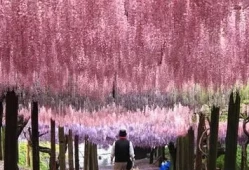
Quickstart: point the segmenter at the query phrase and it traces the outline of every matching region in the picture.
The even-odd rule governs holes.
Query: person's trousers
[[[114,165],[114,170],[126,170],[127,162],[115,162]]]

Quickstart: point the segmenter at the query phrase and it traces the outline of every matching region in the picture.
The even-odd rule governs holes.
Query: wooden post
[[[94,170],[98,170],[99,169],[98,164],[98,159],[97,146],[98,145],[94,144],[94,156],[95,160],[94,158],[94,163],[95,167],[94,165]]]
[[[16,144],[17,146],[16,145],[17,149],[16,151],[17,157],[17,165],[19,162],[19,144],[18,139]]]
[[[227,170],[236,169],[236,159],[237,147],[238,129],[239,120],[240,110],[240,97],[238,92],[236,92],[236,98],[234,103],[233,97],[233,93],[231,93],[230,98],[228,112],[228,121],[227,125],[226,142],[226,146],[225,161],[224,170]]]
[[[2,145],[3,153],[6,153],[5,152],[5,137],[6,127],[2,127]],[[3,155],[4,158],[4,154]]]
[[[50,121],[51,125],[51,148],[50,163],[50,170],[56,170],[56,154],[55,139],[55,121],[51,119]]]
[[[97,145],[91,142],[88,143],[89,148],[88,152],[89,158],[89,170],[98,170],[98,166],[97,153]]]
[[[184,167],[185,169],[182,157],[183,155],[182,150],[184,150],[183,145],[183,138],[184,137],[180,136],[177,138],[176,147],[176,170],[183,170]]]
[[[75,170],[79,170],[79,139],[78,135],[75,135],[74,143],[75,151]]]
[[[219,118],[219,108],[214,106],[213,107],[211,112],[211,116],[210,133],[210,138],[209,142],[210,146],[209,146],[208,163],[208,170],[216,170],[216,164],[217,154],[218,136]]]
[[[84,149],[85,147],[84,152],[84,170],[87,170],[88,162],[88,158],[87,160],[88,156],[88,143],[87,139],[85,139],[84,144]]]
[[[98,165],[97,161],[97,157],[96,153],[98,153],[96,151],[97,145],[93,143],[92,144],[92,150],[93,154],[92,152],[93,160],[93,168],[92,166],[93,170],[97,170],[97,163]]]
[[[183,156],[181,156],[183,164],[183,167],[185,167],[180,170],[189,170],[189,141],[188,134],[186,135],[182,138],[182,145],[181,143],[182,147],[181,154]]]
[[[200,139],[202,134],[205,130],[205,115],[203,113],[199,113],[199,120],[197,134],[197,143],[196,152],[195,167],[196,170],[202,169],[202,152],[200,151],[199,144],[201,142]]]
[[[91,158],[90,154],[91,152],[90,147],[91,149],[90,142],[86,137],[85,139],[85,147],[84,162],[84,170],[91,170],[90,165],[91,167],[90,163],[91,165]]]
[[[32,155],[33,170],[39,170],[40,168],[39,164],[40,160],[39,155],[39,138],[38,121],[38,103],[36,102],[32,102],[32,110],[31,117],[32,133],[32,149],[33,157]]]
[[[89,146],[88,152],[89,158],[89,165],[88,163],[89,167],[89,170],[94,170],[93,167],[93,145],[90,141],[88,146]]]
[[[1,101],[0,104],[0,160],[3,160],[3,156],[2,141],[2,126],[3,112],[3,106]]]
[[[69,138],[68,141],[68,147],[69,161],[69,170],[74,170],[74,166],[73,155],[73,144],[72,135],[72,131],[70,128],[68,138]]]
[[[86,163],[87,161],[87,170],[91,170],[91,166],[90,168],[91,164],[91,154],[90,156],[91,152],[91,144],[89,140],[87,143],[87,158],[86,156],[87,160]]]
[[[242,146],[241,153],[241,170],[247,170],[247,152],[246,147],[247,149],[247,142],[246,144],[242,144],[241,148]]]
[[[173,142],[169,142],[168,147],[170,155],[170,161],[172,162],[171,165],[172,169],[171,167],[172,170],[176,170],[176,160],[177,150]]]
[[[26,150],[26,166],[29,167],[30,167],[31,164],[30,161],[31,163],[30,158],[30,143],[27,139]]]
[[[158,163],[158,167],[160,167],[163,161],[162,147],[163,146],[159,146],[158,149],[159,159]]]
[[[59,127],[59,162],[60,170],[64,170],[66,169],[65,156],[65,138],[64,131],[64,127]]]
[[[14,91],[8,91],[6,95],[6,129],[5,138],[4,165],[4,170],[16,170],[18,169],[17,162],[17,137],[16,139],[17,131],[17,125],[18,105],[18,98]]]
[[[244,119],[243,124],[243,128],[244,134],[245,134],[247,138],[246,142],[242,144],[242,148],[241,161],[241,170],[248,170],[247,159],[247,147],[249,143],[249,133],[246,128],[249,121],[249,117],[248,117]]]
[[[194,131],[192,127],[188,130],[188,145],[189,149],[188,147],[189,152],[188,159],[189,159],[188,162],[189,168],[187,169],[192,170],[194,170]]]
[[[154,150],[155,149],[151,148],[150,155],[150,162],[148,163],[153,164],[154,158]]]
[[[162,149],[162,160],[165,161],[166,160],[165,153],[165,145],[163,145],[161,149]]]

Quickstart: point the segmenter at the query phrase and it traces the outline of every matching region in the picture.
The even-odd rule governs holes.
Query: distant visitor
[[[111,163],[113,163],[113,158],[114,160],[114,170],[129,170],[133,167],[135,158],[134,150],[133,145],[131,141],[127,140],[127,133],[125,128],[121,128],[119,132],[119,138],[118,140],[114,142],[111,153]]]

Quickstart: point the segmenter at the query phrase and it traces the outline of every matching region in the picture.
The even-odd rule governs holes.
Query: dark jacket
[[[115,144],[115,162],[127,162],[130,157],[129,150],[129,144],[130,142],[126,139],[120,139],[116,141]]]

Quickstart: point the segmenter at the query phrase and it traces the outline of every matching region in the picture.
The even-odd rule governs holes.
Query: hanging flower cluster
[[[242,144],[246,144],[245,143],[248,139],[248,138],[245,134],[243,130],[243,122],[241,119],[239,123],[238,134],[238,143],[242,145]],[[227,128],[227,122],[220,122],[219,125],[219,141],[222,141],[220,142],[225,143]],[[249,126],[247,124],[246,128],[248,132],[249,130]]]
[[[49,131],[50,118],[56,119],[57,126],[65,126],[65,132],[67,133],[69,129],[72,129],[73,134],[78,134],[82,142],[86,137],[94,143],[106,146],[113,143],[116,138],[121,126],[125,127],[127,130],[129,139],[133,141],[136,146],[144,146],[142,147],[157,146],[166,144],[170,141],[176,141],[177,136],[186,134],[189,127],[195,125],[192,120],[192,112],[188,107],[184,107],[180,105],[175,105],[175,107],[171,109],[160,108],[158,107],[154,109],[147,108],[143,111],[138,110],[133,112],[129,111],[128,112],[121,108],[111,107],[103,109],[97,112],[91,112],[80,113],[69,108],[66,115],[51,114],[51,109],[49,110],[41,108],[39,112],[39,123],[42,130],[48,129]],[[29,118],[30,111],[22,109],[20,113]],[[48,139],[50,135],[45,135],[43,139]]]
[[[142,0],[99,0],[91,1],[73,0],[61,1],[57,0],[49,1],[33,1],[27,0],[15,1],[5,0],[0,2],[0,87],[3,92],[12,86],[21,92],[27,91],[36,99],[53,95],[58,96],[67,95],[71,103],[77,102],[77,96],[90,96],[101,100],[111,93],[114,86],[121,94],[136,93],[151,91],[160,92],[167,92],[175,88],[179,88],[197,83],[203,87],[218,88],[222,86],[233,86],[238,80],[243,82],[248,79],[249,67],[248,45],[249,23],[249,10],[247,1],[237,0],[222,0],[217,3],[212,3],[208,1],[194,1],[186,0],[165,2],[165,0]]]

